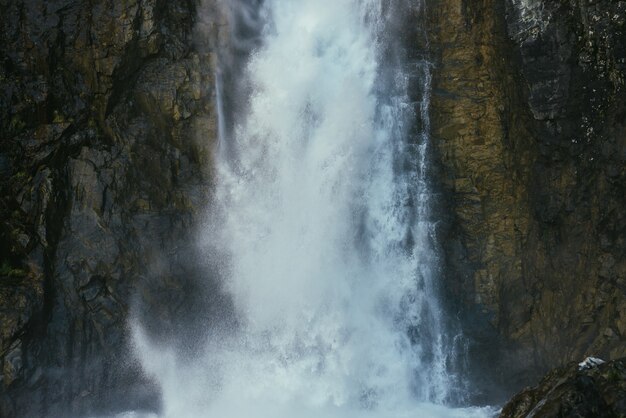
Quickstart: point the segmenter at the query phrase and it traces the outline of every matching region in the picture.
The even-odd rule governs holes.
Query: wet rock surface
[[[195,276],[210,277],[191,242],[211,187],[210,154],[217,136],[215,101],[217,43],[229,41],[212,2],[148,0],[79,2],[74,0],[0,0],[0,416],[69,416],[142,406],[158,408],[157,394],[129,354],[128,318],[136,314],[157,339],[180,335],[180,344],[191,351],[205,324],[212,321],[223,303],[217,287],[199,288]],[[603,0],[585,2],[564,0],[426,0],[424,30],[415,30],[416,60],[427,50],[433,65],[431,116],[436,168],[443,199],[441,210],[448,307],[460,320],[468,338],[475,400],[492,403],[537,380],[550,368],[594,353],[608,360],[626,356],[626,103],[624,88],[626,68],[626,2]],[[249,44],[232,54],[232,73],[222,75],[229,90],[236,90],[239,60],[258,40],[244,24],[234,30],[250,34]],[[534,405],[548,395],[538,390],[525,402]],[[233,98],[224,97],[225,106],[236,110]]]
[[[195,3],[153,0],[87,2],[59,0],[55,1],[0,1],[0,316],[0,416],[71,416],[143,405],[156,407],[155,394],[129,353],[128,319],[132,308],[164,338],[176,327],[180,311],[201,302],[184,296],[192,292],[200,300],[203,291],[192,291],[188,285],[199,270],[196,251],[188,242],[211,186],[210,150],[216,138],[214,72],[218,25],[209,18],[201,27],[206,46],[192,40],[197,15]],[[140,306],[152,306],[152,311],[143,311]]]
[[[514,397],[503,409],[500,418],[553,417],[580,417],[617,418],[626,416],[626,359],[620,359],[603,364],[582,368],[575,362],[564,367],[552,371],[542,379],[538,386],[525,389]]]
[[[511,389],[535,382],[551,367],[595,353],[610,360],[626,355],[626,330],[623,325],[626,306],[626,100],[624,81],[626,73],[626,1],[431,0],[426,2],[426,23],[433,62],[432,135],[438,154],[441,186],[450,210],[444,242],[447,262],[446,290],[470,340],[470,355],[476,368],[474,375],[477,386],[486,377],[482,391],[506,397]]]

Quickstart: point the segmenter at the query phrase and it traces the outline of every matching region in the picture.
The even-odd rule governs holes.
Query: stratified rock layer
[[[445,245],[448,265],[447,287],[471,341],[477,380],[486,377],[500,387],[514,387],[531,382],[550,367],[592,354],[615,358],[626,355],[626,100],[624,81],[626,72],[626,2],[622,1],[458,0],[431,0],[426,2],[426,18],[434,63],[432,114],[433,139],[441,166],[441,182],[452,211]]]

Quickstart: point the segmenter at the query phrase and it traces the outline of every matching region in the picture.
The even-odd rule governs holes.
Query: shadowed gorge
[[[626,1],[523,0],[219,0],[0,1],[0,417],[92,417],[137,411],[169,417],[487,416],[494,411],[469,406],[499,406],[525,386],[542,383],[517,395],[502,416],[521,416],[541,402],[547,417],[570,411],[598,411],[619,417],[626,339],[626,113],[624,91],[626,64]],[[598,369],[579,370],[574,365],[591,355],[608,361]],[[567,403],[580,394],[582,404]]]

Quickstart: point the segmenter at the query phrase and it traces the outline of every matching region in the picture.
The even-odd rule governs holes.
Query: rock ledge
[[[597,417],[601,418],[626,417],[626,357],[612,362],[601,363],[594,361],[586,361],[582,363],[573,362],[564,367],[553,370],[534,388],[527,388],[518,394],[504,407],[500,416],[502,418],[564,417]]]

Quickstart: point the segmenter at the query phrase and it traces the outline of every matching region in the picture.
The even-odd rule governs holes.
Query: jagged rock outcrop
[[[542,379],[538,386],[525,389],[514,397],[503,409],[500,418],[553,417],[584,417],[617,418],[626,416],[626,359],[619,359],[611,362],[597,365],[580,365],[574,362],[567,366],[552,371]]]
[[[220,28],[208,2],[205,22],[197,26],[197,3],[148,0],[82,2],[73,0],[37,1],[0,1],[0,286],[0,416],[69,416],[123,407],[132,399],[134,406],[155,401],[129,355],[127,322],[130,308],[147,298],[153,311],[137,313],[156,322],[161,336],[185,318],[179,311],[203,297],[190,279],[198,270],[193,247],[186,243],[205,201],[210,182],[210,149],[217,136],[214,105],[215,85],[215,46]],[[202,36],[192,37],[195,29],[205,31]]]
[[[485,376],[501,388],[512,388],[534,381],[550,367],[594,353],[610,359],[626,355],[626,213],[626,99],[624,82],[626,71],[626,1],[487,0],[431,0],[426,2],[426,21],[434,64],[432,110],[433,139],[438,151],[442,186],[452,210],[445,247],[447,260],[447,288],[471,341],[477,380]]]

